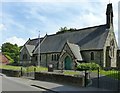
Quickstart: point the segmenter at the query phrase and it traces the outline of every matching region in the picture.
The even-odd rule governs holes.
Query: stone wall
[[[15,77],[20,77],[21,75],[21,71],[13,70],[1,69],[0,69],[2,73],[8,76]]]
[[[73,76],[60,74],[56,73],[48,72],[35,72],[35,79],[38,80],[45,81],[56,82],[61,83],[74,84],[82,87],[83,85],[84,87],[84,76],[79,77],[75,77]]]

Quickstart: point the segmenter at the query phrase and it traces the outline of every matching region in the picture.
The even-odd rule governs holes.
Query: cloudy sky
[[[14,44],[16,43],[20,46],[24,44],[29,38],[37,38],[40,30],[41,37],[45,35],[46,33],[49,34],[47,35],[56,33],[59,29],[60,27],[64,27],[65,26],[69,28],[78,28],[78,29],[87,27],[92,26],[104,24],[106,23],[106,7],[109,2],[113,3],[114,19],[114,29],[117,41],[118,39],[118,2],[119,0],[94,0],[43,0],[2,0],[2,2],[0,6],[0,31],[0,37],[2,37],[0,44],[0,45],[5,42],[10,42]]]

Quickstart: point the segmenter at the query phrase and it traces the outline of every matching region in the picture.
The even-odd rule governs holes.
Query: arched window
[[[112,39],[110,42],[110,46],[109,55],[112,59],[114,56],[114,48],[115,48],[114,44],[114,40]]]
[[[42,58],[40,54],[40,62]]]
[[[38,57],[36,56],[35,55],[35,60],[38,61]]]
[[[52,61],[58,61],[59,57],[59,55],[57,54],[52,54]]]
[[[54,61],[56,61],[57,57],[55,53],[54,57]]]
[[[52,53],[52,62],[54,59],[54,55]]]
[[[94,52],[91,52],[91,60],[94,60]]]
[[[23,59],[26,60],[27,60],[27,54],[23,54]]]
[[[57,53],[57,62],[59,59],[59,55]]]

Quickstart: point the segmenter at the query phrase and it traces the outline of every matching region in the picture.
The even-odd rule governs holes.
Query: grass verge
[[[39,71],[45,71],[49,70],[45,67],[38,66],[40,67],[31,66],[27,67],[17,66],[5,65],[0,65],[0,69],[14,70],[21,70],[21,67],[22,67],[22,71],[27,72],[33,72],[36,68],[37,73]]]

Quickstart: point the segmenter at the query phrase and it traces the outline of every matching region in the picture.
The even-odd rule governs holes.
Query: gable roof
[[[20,52],[23,51],[23,48],[26,47],[30,55],[32,55],[32,53],[35,48],[38,44],[39,41],[38,40],[39,38],[31,39],[29,37],[29,39],[24,45],[21,49]],[[40,42],[42,42],[43,38],[41,38],[40,37]]]
[[[34,50],[35,46],[33,45],[25,45],[28,52],[29,52],[30,56],[32,56],[32,51]]]
[[[77,60],[82,61],[83,60],[81,55],[80,52],[80,47],[78,45],[67,42],[67,43],[73,54]]]
[[[26,43],[26,45],[32,45],[36,46],[38,44],[38,40],[39,38],[34,38],[36,39],[29,39],[29,42]],[[41,42],[43,38],[41,38],[40,39],[40,43]]]
[[[106,30],[106,24],[104,25],[102,25],[91,27],[80,29],[70,32],[62,33],[63,34],[48,35],[47,37],[41,45],[40,48],[41,49],[40,52],[43,53],[56,52],[60,52],[62,49],[64,45],[67,40],[71,42],[72,43],[76,44],[81,47],[81,50],[97,49],[103,49],[104,44],[108,34],[109,30]],[[36,53],[34,54],[38,53],[38,51],[37,49],[34,53]]]

